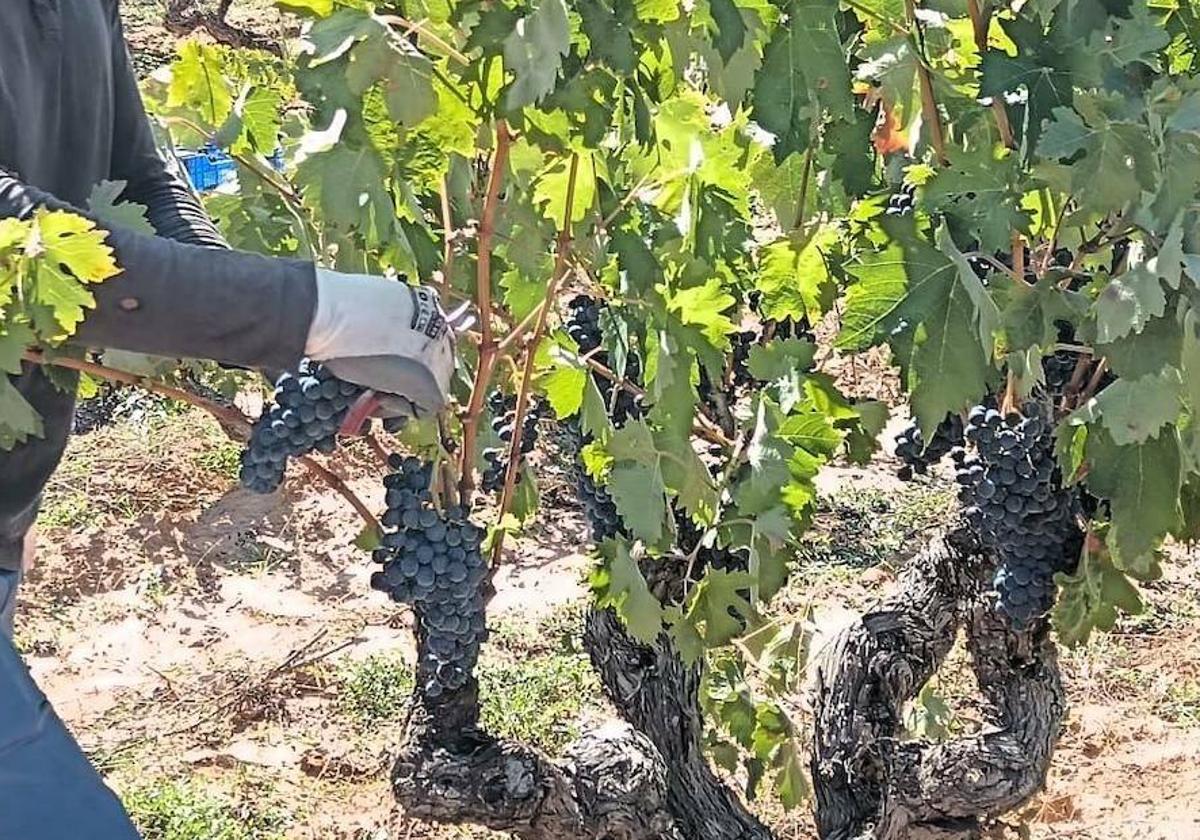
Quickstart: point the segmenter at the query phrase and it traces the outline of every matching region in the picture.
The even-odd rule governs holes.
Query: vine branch
[[[480,314],[481,336],[478,367],[463,425],[463,446],[460,463],[459,492],[461,505],[468,506],[474,489],[474,464],[479,422],[482,416],[485,396],[492,377],[497,351],[492,325],[491,274],[491,255],[497,208],[512,139],[506,122],[501,118],[496,125],[496,146],[491,164],[479,231],[477,259],[477,304]]]
[[[923,119],[929,126],[931,141],[938,159],[943,166],[949,162],[945,146],[944,130],[934,94],[932,78],[924,56],[921,54],[917,63],[917,70],[922,106]],[[915,0],[905,0],[906,18],[909,26],[919,32],[919,26],[915,12]]]
[[[967,0],[968,13],[972,23],[975,42],[981,57],[987,48],[988,31],[990,24],[990,12],[985,16],[979,5],[978,0]],[[998,98],[994,98],[991,107],[1002,142],[1007,148],[1013,148],[1015,144],[1013,132],[1004,102]]]
[[[529,405],[529,397],[536,360],[537,349],[545,334],[549,313],[553,305],[559,285],[567,270],[567,253],[570,246],[572,231],[572,217],[579,165],[579,155],[572,155],[566,191],[566,199],[563,222],[558,235],[554,269],[539,311],[537,322],[527,342],[525,362],[517,398],[516,414],[504,483],[500,499],[498,519],[503,521],[511,505],[517,477],[521,454],[525,420]],[[497,533],[492,556],[492,567],[496,568],[502,555],[505,532],[502,527]]]
[[[105,380],[139,388],[199,408],[214,417],[229,437],[240,442],[248,441],[252,426],[251,421],[238,408],[225,406],[186,390],[171,386],[148,377],[119,370],[82,359],[67,357],[50,357],[40,350],[26,350],[23,355],[24,360],[34,364],[59,367],[85,373]],[[297,459],[309,472],[317,476],[345,499],[368,526],[380,530],[379,522],[353,490],[337,475],[307,455]]]

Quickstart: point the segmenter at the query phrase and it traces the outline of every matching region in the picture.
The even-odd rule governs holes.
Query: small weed
[[[529,657],[515,661],[485,659],[478,669],[484,728],[495,735],[534,744],[550,752],[558,751],[578,735],[577,720],[587,698],[595,696],[599,685],[585,657],[559,654]]]
[[[95,517],[87,495],[79,491],[67,490],[59,493],[49,493],[39,513],[38,526],[50,528],[54,527],[73,528],[88,525]]]
[[[238,476],[241,465],[241,447],[233,441],[224,440],[207,447],[196,455],[195,461],[198,467],[213,474],[232,479]]]
[[[954,503],[954,493],[948,488],[923,484],[910,486],[899,492],[884,493],[877,490],[862,489],[841,493],[822,500],[814,527],[805,537],[800,556],[805,563],[840,565],[862,568],[872,566],[889,559],[913,542],[914,536],[942,524]]]
[[[400,718],[407,708],[414,686],[412,667],[397,655],[380,655],[347,665],[339,680],[339,701],[344,711],[360,725],[365,725]]]
[[[508,616],[501,620],[492,629],[489,643],[500,649],[515,651],[523,655],[548,654],[574,654],[581,650],[580,638],[585,618],[586,604],[570,602],[533,621],[521,616]]]
[[[1171,681],[1167,687],[1163,699],[1158,705],[1158,712],[1163,719],[1175,723],[1188,726],[1200,725],[1200,682],[1190,679],[1179,681]]]
[[[201,788],[193,781],[161,780],[133,788],[125,793],[123,800],[133,820],[146,840],[282,840],[287,821],[285,815],[272,809],[261,809],[258,796],[249,796],[233,800]]]

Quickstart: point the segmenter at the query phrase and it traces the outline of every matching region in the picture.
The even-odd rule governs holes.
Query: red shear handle
[[[360,396],[348,410],[339,430],[340,434],[347,436],[357,436],[361,435],[368,420],[380,407],[381,400],[374,390],[367,390]]]

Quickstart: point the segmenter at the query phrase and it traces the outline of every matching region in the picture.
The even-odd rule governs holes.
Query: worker
[[[445,406],[453,367],[453,330],[433,293],[387,278],[339,274],[304,262],[231,251],[179,172],[156,146],[124,42],[116,0],[3,0],[0,4],[0,218],[28,218],[40,208],[78,212],[101,180],[125,181],[123,199],[144,205],[157,237],[103,225],[122,273],[93,288],[96,303],[74,338],[81,346],[204,359],[252,369],[288,369],[306,356],[325,362],[340,378],[403,399],[392,400],[417,412],[435,412]],[[0,840],[126,840],[139,836],[115,795],[108,789],[32,679],[10,639],[18,581],[32,554],[32,532],[43,488],[60,461],[72,423],[75,389],[30,363],[11,381],[42,417],[43,435],[0,454],[0,773]]]

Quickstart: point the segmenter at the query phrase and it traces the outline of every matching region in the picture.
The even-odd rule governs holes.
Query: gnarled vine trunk
[[[909,564],[893,594],[841,633],[828,650],[817,677],[812,768],[820,837],[852,840],[971,836],[982,821],[1016,807],[1041,788],[1065,709],[1053,643],[1044,629],[1014,634],[983,596],[992,565],[965,528],[935,539]],[[608,698],[628,725],[606,727],[586,735],[555,761],[524,745],[494,739],[479,730],[476,685],[433,706],[417,699],[406,742],[392,774],[394,794],[411,816],[443,822],[479,824],[532,840],[767,840],[773,836],[711,768],[703,752],[703,722],[699,701],[700,670],[685,665],[666,639],[648,646],[630,636],[614,612],[599,609],[589,615],[583,640]],[[904,739],[902,710],[940,666],[962,628],[965,632],[987,719],[979,734],[942,743]],[[676,588],[659,567],[651,584],[660,593]]]
[[[664,640],[653,646],[643,645],[628,634],[621,619],[609,609],[590,613],[583,642],[599,675],[606,695],[626,721],[649,738],[667,765],[667,804],[686,837],[713,840],[765,840],[773,835],[746,808],[736,794],[716,776],[702,750],[703,720],[699,700],[700,668],[686,666],[670,644]]]
[[[993,566],[965,527],[933,541],[905,570],[895,591],[884,602],[842,632],[828,650],[817,676],[812,767],[818,828],[822,838],[841,840],[966,836],[975,832],[983,819],[997,816],[1023,803],[1043,785],[1066,708],[1054,646],[1044,622],[1026,632],[1013,632],[984,594]],[[962,628],[982,695],[983,725],[977,734],[941,743],[902,739],[902,711],[941,664]]]
[[[493,738],[478,728],[477,686],[473,683],[445,703],[429,704],[416,699],[405,743],[392,771],[393,793],[411,816],[446,823],[474,823],[531,840],[576,840],[608,838],[615,840],[681,840],[666,804],[666,770],[655,748],[645,737],[627,726],[609,725],[586,735],[569,748],[558,762],[525,745]]]

